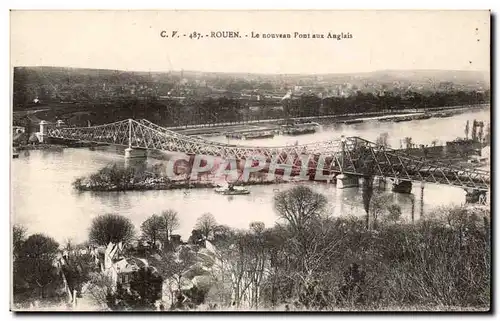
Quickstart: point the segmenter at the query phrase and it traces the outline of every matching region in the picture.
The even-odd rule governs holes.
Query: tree
[[[294,277],[298,278],[301,287],[306,288],[309,284],[318,265],[318,258],[321,258],[323,254],[318,252],[319,248],[318,245],[323,242],[323,236],[318,229],[322,225],[320,222],[321,216],[327,204],[327,200],[325,196],[312,190],[308,187],[300,185],[277,194],[274,199],[274,206],[276,211],[280,217],[286,220],[288,224],[285,228],[289,236],[286,245],[290,256],[287,260],[294,264],[296,268]]]
[[[484,138],[484,142],[485,146],[489,146],[491,143],[491,125],[492,124],[488,123],[486,129],[485,137]]]
[[[370,206],[373,194],[373,176],[366,176],[365,178],[364,176],[364,181],[362,187],[362,196],[363,204],[366,214],[366,228],[369,229],[371,228],[370,211]]]
[[[412,137],[405,137],[404,140],[406,148],[407,149],[412,148],[413,144],[412,139]]]
[[[380,134],[376,141],[376,143],[378,146],[385,147],[390,147],[388,141],[388,137],[389,137],[388,133],[383,133],[381,134]]]
[[[172,297],[172,301],[175,301],[174,298],[180,295],[183,299],[182,290],[182,285],[185,280],[189,278],[188,272],[194,267],[197,261],[196,253],[188,246],[181,246],[179,250],[175,252],[165,252],[161,253],[161,259],[155,262],[155,266],[158,270],[163,279],[168,280],[170,293]]]
[[[19,256],[15,263],[14,270],[14,294],[26,293],[30,296],[34,294],[39,294],[39,297],[44,298],[48,296],[47,289],[48,287],[57,283],[60,279],[58,271],[55,266],[55,260],[59,245],[55,240],[42,234],[34,234],[27,238],[20,249]],[[50,293],[51,297],[54,293]]]
[[[217,225],[217,223],[213,214],[209,213],[205,213],[200,217],[199,217],[195,226],[196,229],[200,231],[205,240],[208,240],[213,233]]]
[[[249,226],[251,231],[256,234],[261,234],[263,233],[265,229],[265,225],[263,222],[257,221],[255,222],[251,222]]]
[[[26,229],[24,226],[20,225],[14,225],[13,228],[12,232],[13,246],[12,245],[13,254],[14,258],[17,258],[24,242],[26,238]]]
[[[91,273],[99,271],[99,266],[92,255],[89,253],[83,253],[77,250],[71,250],[66,254],[61,262],[62,263],[61,270],[66,281],[67,286],[72,300],[75,300],[74,293],[76,290],[77,296],[81,294],[83,286],[88,282],[91,281]]]
[[[378,219],[388,212],[388,209],[391,204],[392,200],[392,195],[387,193],[384,193],[380,194],[376,194],[371,198],[370,209],[372,221],[371,222],[371,227],[375,228],[376,230],[378,223]]]
[[[101,308],[108,308],[112,297],[111,293],[113,292],[114,283],[110,276],[99,272],[91,272],[89,275],[89,280],[88,285],[85,290],[85,293],[89,295],[97,305]]]
[[[467,120],[465,127],[465,138],[467,141],[469,134],[470,127],[469,123],[469,120]]]
[[[89,235],[89,239],[90,241],[99,245],[107,245],[110,243],[120,243],[118,242],[126,243],[130,242],[134,236],[134,226],[128,218],[115,214],[106,214],[95,218],[92,222]]]
[[[284,219],[289,223],[293,230],[298,231],[302,230],[313,220],[318,217],[324,209],[327,203],[327,199],[324,195],[315,192],[308,187],[300,185],[279,193],[274,198],[274,207],[280,217]]]
[[[23,257],[27,257],[37,259],[51,258],[55,258],[55,254],[58,252],[59,244],[55,240],[49,237],[42,234],[34,234],[27,238],[22,247],[20,253]]]
[[[235,232],[233,229],[228,226],[224,225],[219,225],[217,226],[216,226],[213,232],[214,236],[213,243],[216,245],[223,243],[228,244],[226,243],[231,242],[234,236]]]
[[[173,210],[162,211],[161,215],[163,227],[166,234],[165,237],[165,241],[169,240],[174,230],[178,229],[180,225],[178,214],[179,213]]]
[[[482,122],[479,122],[478,127],[479,127],[478,134],[478,140],[482,145],[483,143],[483,137],[484,133],[483,129],[484,127],[484,122],[480,121]]]
[[[478,123],[474,118],[472,127],[471,132],[471,138],[473,141],[477,141],[477,133]]]
[[[161,240],[166,232],[164,222],[164,218],[157,215],[153,215],[150,217],[141,224],[142,237],[150,244],[151,248],[156,248],[157,241]]]
[[[388,214],[387,212],[386,220],[396,223],[400,218],[402,213],[401,206],[397,204],[392,204],[387,207]]]

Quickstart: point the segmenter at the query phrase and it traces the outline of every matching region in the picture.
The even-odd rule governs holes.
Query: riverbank
[[[453,114],[449,116],[458,115],[473,110],[480,110],[490,108],[490,104],[482,105],[446,106],[441,107],[418,109],[390,110],[386,110],[377,112],[355,113],[336,115],[328,115],[307,117],[289,118],[297,123],[315,122],[322,125],[342,124],[346,122],[355,123],[371,120],[377,120],[387,118],[392,118],[392,116],[401,117],[416,117],[410,121],[419,120],[419,115],[429,114],[433,117],[439,117],[439,114],[445,111]],[[182,134],[190,136],[195,135],[200,135],[208,137],[222,135],[226,133],[257,130],[258,131],[274,130],[279,127],[278,123],[286,121],[286,119],[265,119],[261,120],[256,120],[237,123],[224,123],[204,125],[193,125],[173,127],[167,128]]]
[[[14,148],[19,151],[42,150],[51,150],[58,151],[67,148],[92,148],[100,146],[107,146],[107,144],[99,144],[90,142],[76,141],[64,141],[64,142],[36,144],[14,144]]]
[[[58,151],[69,147],[65,145],[55,144],[35,144],[31,145],[25,144],[27,145],[23,145],[15,146],[15,147],[18,151],[22,151],[39,150],[47,150]]]

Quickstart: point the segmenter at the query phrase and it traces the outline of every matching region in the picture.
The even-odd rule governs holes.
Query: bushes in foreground
[[[378,213],[380,219],[375,228],[367,229],[365,219],[356,217],[327,217],[325,198],[302,186],[298,186],[277,194],[275,199],[276,209],[283,221],[271,228],[266,228],[263,223],[253,222],[248,229],[240,230],[218,225],[213,215],[206,214],[200,217],[188,245],[158,248],[154,236],[149,249],[142,257],[153,263],[163,280],[175,280],[179,290],[182,280],[192,278],[200,262],[204,262],[202,272],[204,279],[203,291],[172,293],[181,298],[178,302],[162,303],[167,309],[200,308],[202,304],[224,310],[232,308],[257,309],[337,310],[341,309],[374,310],[398,308],[403,309],[490,309],[491,264],[490,209],[459,207],[437,209],[414,223],[402,223],[393,217],[390,210]],[[107,236],[102,244],[130,240],[132,233],[115,233],[113,229],[122,225],[127,232],[132,228],[127,219],[119,219],[114,215],[108,215],[106,219],[114,224],[96,224],[104,219],[96,218],[93,226]],[[23,231],[18,229],[15,235],[16,262],[23,263]],[[15,285],[23,281],[26,287],[36,288],[37,282],[32,282],[16,269],[14,277]],[[151,238],[152,230],[143,224],[143,239]],[[215,248],[203,250],[204,240],[210,241]],[[54,255],[56,244],[43,252]],[[146,279],[143,283],[133,285],[139,289],[148,284]],[[149,308],[153,308],[153,302],[148,302]],[[47,297],[47,290],[40,297]],[[128,296],[125,301],[136,299]],[[128,251],[128,255],[139,255]],[[168,283],[163,283],[164,290]]]

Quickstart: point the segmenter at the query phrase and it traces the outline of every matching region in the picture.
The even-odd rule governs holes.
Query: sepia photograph
[[[269,312],[492,312],[491,193],[491,11],[485,10],[10,10],[10,254],[10,310],[16,312],[58,311],[157,312],[171,313],[264,311]]]

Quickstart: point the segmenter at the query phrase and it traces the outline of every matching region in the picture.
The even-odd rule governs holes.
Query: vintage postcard
[[[483,312],[491,310],[490,148],[491,144],[490,11],[75,11],[13,10],[10,14],[12,142],[11,153],[11,311],[472,311]]]

